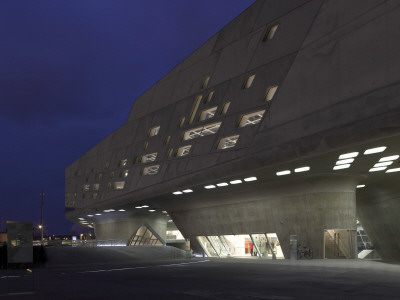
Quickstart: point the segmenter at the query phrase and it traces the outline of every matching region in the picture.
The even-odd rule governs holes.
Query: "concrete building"
[[[344,256],[350,258],[356,257],[356,219],[360,221],[378,253],[385,259],[400,260],[400,231],[398,219],[400,208],[399,162],[400,146],[400,5],[399,1],[371,0],[356,1],[338,0],[259,0],[232,21],[135,101],[126,123],[77,160],[66,169],[66,219],[94,228],[98,240],[119,240],[125,245],[166,244],[171,236],[181,233],[192,245],[212,256],[247,255],[290,257],[290,236],[295,235],[298,242],[313,249],[315,258]]]

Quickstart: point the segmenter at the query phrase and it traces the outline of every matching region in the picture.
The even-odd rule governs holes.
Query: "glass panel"
[[[283,251],[282,250],[276,233],[268,233],[266,234],[270,247],[270,254],[267,254],[273,258],[274,255],[277,259],[284,259]]]
[[[225,240],[223,243],[220,239],[219,236],[208,236],[208,238],[214,248],[214,249],[217,253],[218,256],[229,256],[230,254],[227,250],[224,244],[225,244]]]
[[[143,168],[142,174],[145,175],[152,175],[157,174],[159,169],[160,165],[153,165],[155,166],[151,166]]]
[[[204,126],[195,128],[190,130],[185,131],[183,139],[186,140],[192,139],[203,136],[214,134],[217,132],[221,124],[221,122],[216,123],[210,124]]]
[[[251,256],[253,249],[253,245],[251,239],[249,235],[226,235],[221,237],[225,242],[225,243],[229,249],[230,254],[233,256]]]
[[[202,236],[197,236],[197,239],[199,243],[203,249],[205,253],[208,257],[218,257],[218,256],[211,244],[207,238],[208,237]]]
[[[265,101],[269,101],[272,100],[277,90],[278,86],[272,86],[268,88],[266,92]]]
[[[255,76],[255,74],[253,74],[249,76],[246,80],[243,85],[243,89],[247,89],[247,88],[251,87],[252,84],[254,80]]]
[[[217,149],[225,149],[235,147],[236,144],[239,137],[239,135],[234,135],[236,136],[232,136],[221,139],[217,147]]]
[[[266,236],[264,235],[266,234],[253,234],[250,236],[252,236],[256,249],[257,247],[258,255],[261,257],[267,257],[268,255],[268,248],[269,248]]]
[[[155,235],[145,226],[143,224],[138,230],[135,235],[130,244],[131,246],[138,245],[163,245],[161,241],[159,241]]]
[[[176,157],[177,155],[177,157],[184,156],[188,154],[189,154],[191,147],[191,145],[186,145],[188,146],[184,146],[177,149]]]
[[[265,110],[260,110],[262,111],[259,111],[248,114],[242,116],[239,123],[239,127],[245,127],[245,126],[258,124],[261,120],[265,112]]]
[[[206,120],[211,118],[214,117],[217,110],[217,106],[213,107],[209,109],[202,111],[200,115],[199,120],[200,121]]]
[[[154,153],[146,154],[142,156],[141,161],[143,163],[155,161],[157,156],[157,152]]]
[[[149,130],[149,136],[154,136],[158,134],[160,127],[161,126],[157,126],[152,128]]]
[[[113,184],[113,188],[117,190],[120,190],[124,188],[125,182],[126,181],[121,181],[119,182],[114,182]]]

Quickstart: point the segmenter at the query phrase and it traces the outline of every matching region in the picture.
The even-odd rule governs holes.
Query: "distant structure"
[[[97,240],[117,240],[124,245],[161,245],[175,240],[190,239],[192,247],[211,256],[257,255],[263,257],[290,258],[290,236],[302,245],[313,249],[315,258],[356,257],[356,221],[360,222],[379,255],[385,259],[400,260],[399,218],[400,206],[399,162],[400,146],[400,3],[396,1],[292,0],[259,0],[232,21],[135,101],[126,123],[77,160],[66,169],[66,219],[94,228]]]

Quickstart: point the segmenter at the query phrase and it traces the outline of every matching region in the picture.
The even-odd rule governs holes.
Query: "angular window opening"
[[[208,75],[204,77],[202,82],[201,89],[202,89],[206,88],[209,82],[210,78],[210,76]]]
[[[155,165],[151,166],[145,167],[142,169],[142,175],[154,175],[158,173],[160,166],[161,165]]]
[[[108,161],[105,165],[105,169],[108,169],[110,164]]]
[[[96,199],[97,197],[97,193],[92,193],[91,197],[92,199]]]
[[[278,88],[278,86],[276,85],[274,86],[272,86],[268,87],[268,88],[266,92],[264,101],[271,101],[273,98]]]
[[[128,176],[129,172],[129,170],[124,170],[120,172],[120,177],[125,178]]]
[[[150,136],[148,137],[155,136],[159,133],[160,126],[155,126],[157,127],[154,127],[150,129],[148,135]]]
[[[217,106],[210,108],[206,110],[203,110],[200,114],[199,121],[201,121],[209,119],[215,116],[215,114],[217,110]]]
[[[88,184],[84,184],[86,185],[82,185],[82,191],[87,192],[85,191],[89,191],[90,187],[90,185]]]
[[[244,89],[250,88],[255,78],[255,74],[251,74],[253,75],[249,75],[245,81],[242,87]]]
[[[167,154],[167,158],[170,158],[172,155],[173,151],[172,147],[171,149],[169,149]]]
[[[127,159],[123,159],[119,161],[119,167],[121,167],[126,166],[127,162]]]
[[[169,144],[171,137],[172,136],[167,136],[164,141],[164,144],[167,145]]]
[[[230,148],[235,147],[236,144],[238,140],[239,136],[240,135],[233,135],[235,136],[226,137],[221,139],[218,144],[217,149],[226,149]]]
[[[191,112],[189,120],[189,122],[187,123],[192,124],[193,121],[198,109],[200,103],[202,98],[202,95],[198,95],[195,99]],[[181,125],[180,127],[182,127]]]
[[[214,92],[212,89],[207,95],[207,97],[206,97],[204,102],[206,103],[210,102],[214,94]]]
[[[263,39],[264,42],[270,40],[274,37],[276,32],[278,28],[278,25],[280,24],[275,24],[270,27],[269,28]]]
[[[178,127],[183,127],[185,121],[185,117],[184,117],[180,118],[180,119],[178,123]]]
[[[245,127],[245,126],[258,124],[261,120],[265,112],[265,110],[262,110],[248,114],[242,116],[239,122],[238,127]]]
[[[113,189],[118,190],[120,190],[124,189],[125,181],[120,181],[118,182],[113,182],[112,187],[113,185]]]
[[[148,154],[142,156],[141,161],[143,163],[151,162],[155,161],[158,153],[156,152]]]
[[[214,134],[219,130],[221,123],[222,122],[217,122],[219,123],[214,123],[210,124],[200,127],[194,128],[190,130],[185,131],[183,138],[183,140],[188,140],[203,136]]]
[[[147,148],[149,143],[146,141],[143,146],[143,149],[146,150]]]
[[[104,174],[100,173],[98,175],[98,181],[101,181],[103,175]]]
[[[191,147],[191,145],[186,145],[188,146],[183,146],[177,149],[176,156],[179,157],[184,156],[188,154],[189,154]]]
[[[223,106],[222,110],[221,111],[221,115],[226,114],[229,108],[230,104],[230,102],[226,102]]]
[[[93,183],[93,190],[96,190],[96,192],[99,188],[99,183],[95,183],[94,185]]]
[[[130,246],[140,246],[145,245],[158,246],[162,246],[163,244],[152,232],[151,230],[146,227],[147,226],[142,225],[137,231],[132,239],[129,243]]]

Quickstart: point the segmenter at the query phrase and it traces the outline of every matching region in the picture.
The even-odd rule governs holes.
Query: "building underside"
[[[290,241],[296,237],[297,243],[312,248],[315,258],[357,257],[357,219],[361,224],[377,252],[384,260],[400,260],[400,231],[398,219],[400,208],[399,166],[400,144],[400,41],[397,34],[400,23],[400,3],[393,1],[298,0],[294,1],[267,0],[257,1],[136,100],[126,123],[66,169],[66,219],[94,228],[97,240],[118,241],[123,245],[180,243],[176,235],[190,241],[193,248],[210,256],[249,255],[253,253],[263,257],[290,258]]]

